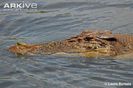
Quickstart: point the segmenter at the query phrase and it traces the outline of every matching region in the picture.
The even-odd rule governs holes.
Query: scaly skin
[[[89,57],[99,57],[110,56],[114,56],[126,54],[131,53],[133,52],[133,35],[123,34],[114,34],[110,31],[95,31],[87,30],[89,31],[84,31],[78,35],[75,36],[68,39],[62,40],[63,41],[58,41],[50,42],[42,44],[33,44],[17,43],[17,44],[10,47],[9,46],[9,51],[18,55],[28,55],[45,54],[53,54],[62,52],[67,53],[76,53],[82,56]]]

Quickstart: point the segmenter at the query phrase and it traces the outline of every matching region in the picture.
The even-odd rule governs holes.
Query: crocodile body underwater
[[[17,55],[35,55],[39,54],[43,55],[52,54],[61,53],[61,52],[69,54],[74,53],[75,53],[81,56],[90,57],[104,57],[108,56],[112,57],[116,56],[121,55],[132,53],[133,53],[133,35],[131,34],[127,34],[113,33],[110,31],[99,31],[87,30],[82,32],[78,35],[71,37],[67,39],[56,41],[52,41],[47,43],[33,44],[22,43],[18,43],[9,47],[9,51]]]

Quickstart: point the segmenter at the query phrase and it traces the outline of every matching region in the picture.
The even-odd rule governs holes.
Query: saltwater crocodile
[[[100,57],[111,56],[115,56],[119,55],[128,54],[133,52],[133,35],[129,34],[112,33],[111,31],[99,31],[87,30],[82,32],[78,35],[74,36],[64,40],[57,41],[53,41],[46,43],[36,44],[18,43],[15,45],[9,47],[9,51],[18,55],[30,55],[43,54],[43,55],[59,53],[63,52],[68,54],[73,53],[83,56],[88,57]]]

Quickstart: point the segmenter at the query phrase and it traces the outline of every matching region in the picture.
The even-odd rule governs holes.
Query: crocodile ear
[[[115,37],[111,35],[101,35],[103,36],[98,36],[98,38],[110,41],[117,41],[116,37]]]

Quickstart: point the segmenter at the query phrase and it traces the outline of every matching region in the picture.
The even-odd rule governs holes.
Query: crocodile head
[[[77,51],[80,55],[90,57],[103,56],[107,56],[116,55],[114,54],[116,53],[112,52],[113,46],[111,44],[112,42],[116,42],[117,40],[113,35],[111,31],[92,31],[88,30],[90,31],[85,31],[76,36],[70,38],[65,40],[52,42],[48,43],[40,44],[33,45],[35,44],[33,44],[17,43],[17,44],[10,47],[9,50],[10,51],[18,55],[18,54],[23,55],[27,54],[29,55],[36,54],[44,52],[48,53],[51,52],[57,53],[60,52],[71,52],[75,53],[76,52],[77,54]]]

